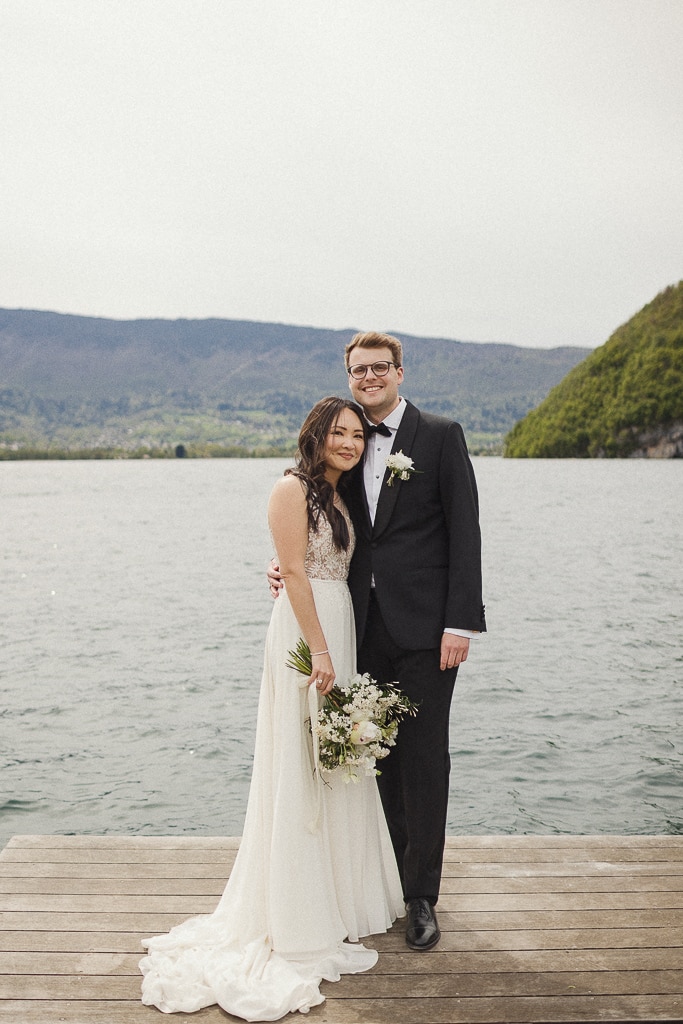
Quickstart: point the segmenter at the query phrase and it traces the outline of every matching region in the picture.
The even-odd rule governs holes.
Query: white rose
[[[400,451],[392,456],[392,460],[397,470],[405,470],[411,468],[413,464],[413,460],[409,456],[404,455],[402,451]]]
[[[381,729],[373,722],[364,720],[354,724],[350,736],[351,742],[358,745],[366,745],[377,740],[381,739]]]

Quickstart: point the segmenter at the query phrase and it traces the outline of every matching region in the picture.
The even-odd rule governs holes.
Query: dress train
[[[351,784],[334,774],[324,784],[313,772],[312,744],[308,722],[309,688],[301,686],[302,677],[286,666],[287,652],[294,648],[301,632],[285,592],[276,600],[267,637],[259,704],[253,772],[242,841],[226,888],[215,913],[190,919],[164,935],[143,941],[149,954],[142,959],[143,1001],[165,1012],[192,1012],[214,1003],[248,1021],[276,1020],[293,1010],[304,1012],[325,1000],[319,989],[321,980],[337,981],[342,974],[364,972],[376,964],[377,952],[356,942],[362,936],[385,932],[404,910],[400,880],[374,777],[365,777]],[[339,683],[355,672],[355,642],[352,607],[346,582],[338,579],[311,579],[314,597]]]

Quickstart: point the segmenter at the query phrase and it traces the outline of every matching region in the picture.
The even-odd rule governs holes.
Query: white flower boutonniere
[[[387,482],[387,486],[392,486],[396,478],[405,481],[409,480],[412,474],[419,471],[415,469],[412,459],[404,454],[402,451],[390,454],[386,461],[386,465],[390,472]]]

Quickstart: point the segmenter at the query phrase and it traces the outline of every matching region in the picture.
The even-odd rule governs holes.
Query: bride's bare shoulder
[[[269,504],[270,509],[292,509],[303,508],[306,504],[306,491],[304,482],[298,477],[292,474],[288,474],[278,479],[272,489]]]
[[[279,478],[273,486],[272,494],[281,494],[285,496],[297,497],[301,496],[305,499],[306,488],[303,479],[291,473]]]

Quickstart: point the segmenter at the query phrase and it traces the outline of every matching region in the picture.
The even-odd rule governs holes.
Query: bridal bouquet
[[[360,774],[375,775],[381,774],[375,763],[389,754],[389,748],[395,745],[399,723],[404,716],[417,714],[417,706],[404,695],[395,684],[379,684],[367,674],[355,674],[343,685],[336,685],[324,699],[324,703],[317,713],[317,721],[311,721],[311,731],[318,744],[318,761],[321,771],[329,772],[342,768],[344,781],[357,781]],[[290,659],[286,665],[307,676],[311,674],[312,664],[308,645],[301,637],[294,651],[288,651]]]

